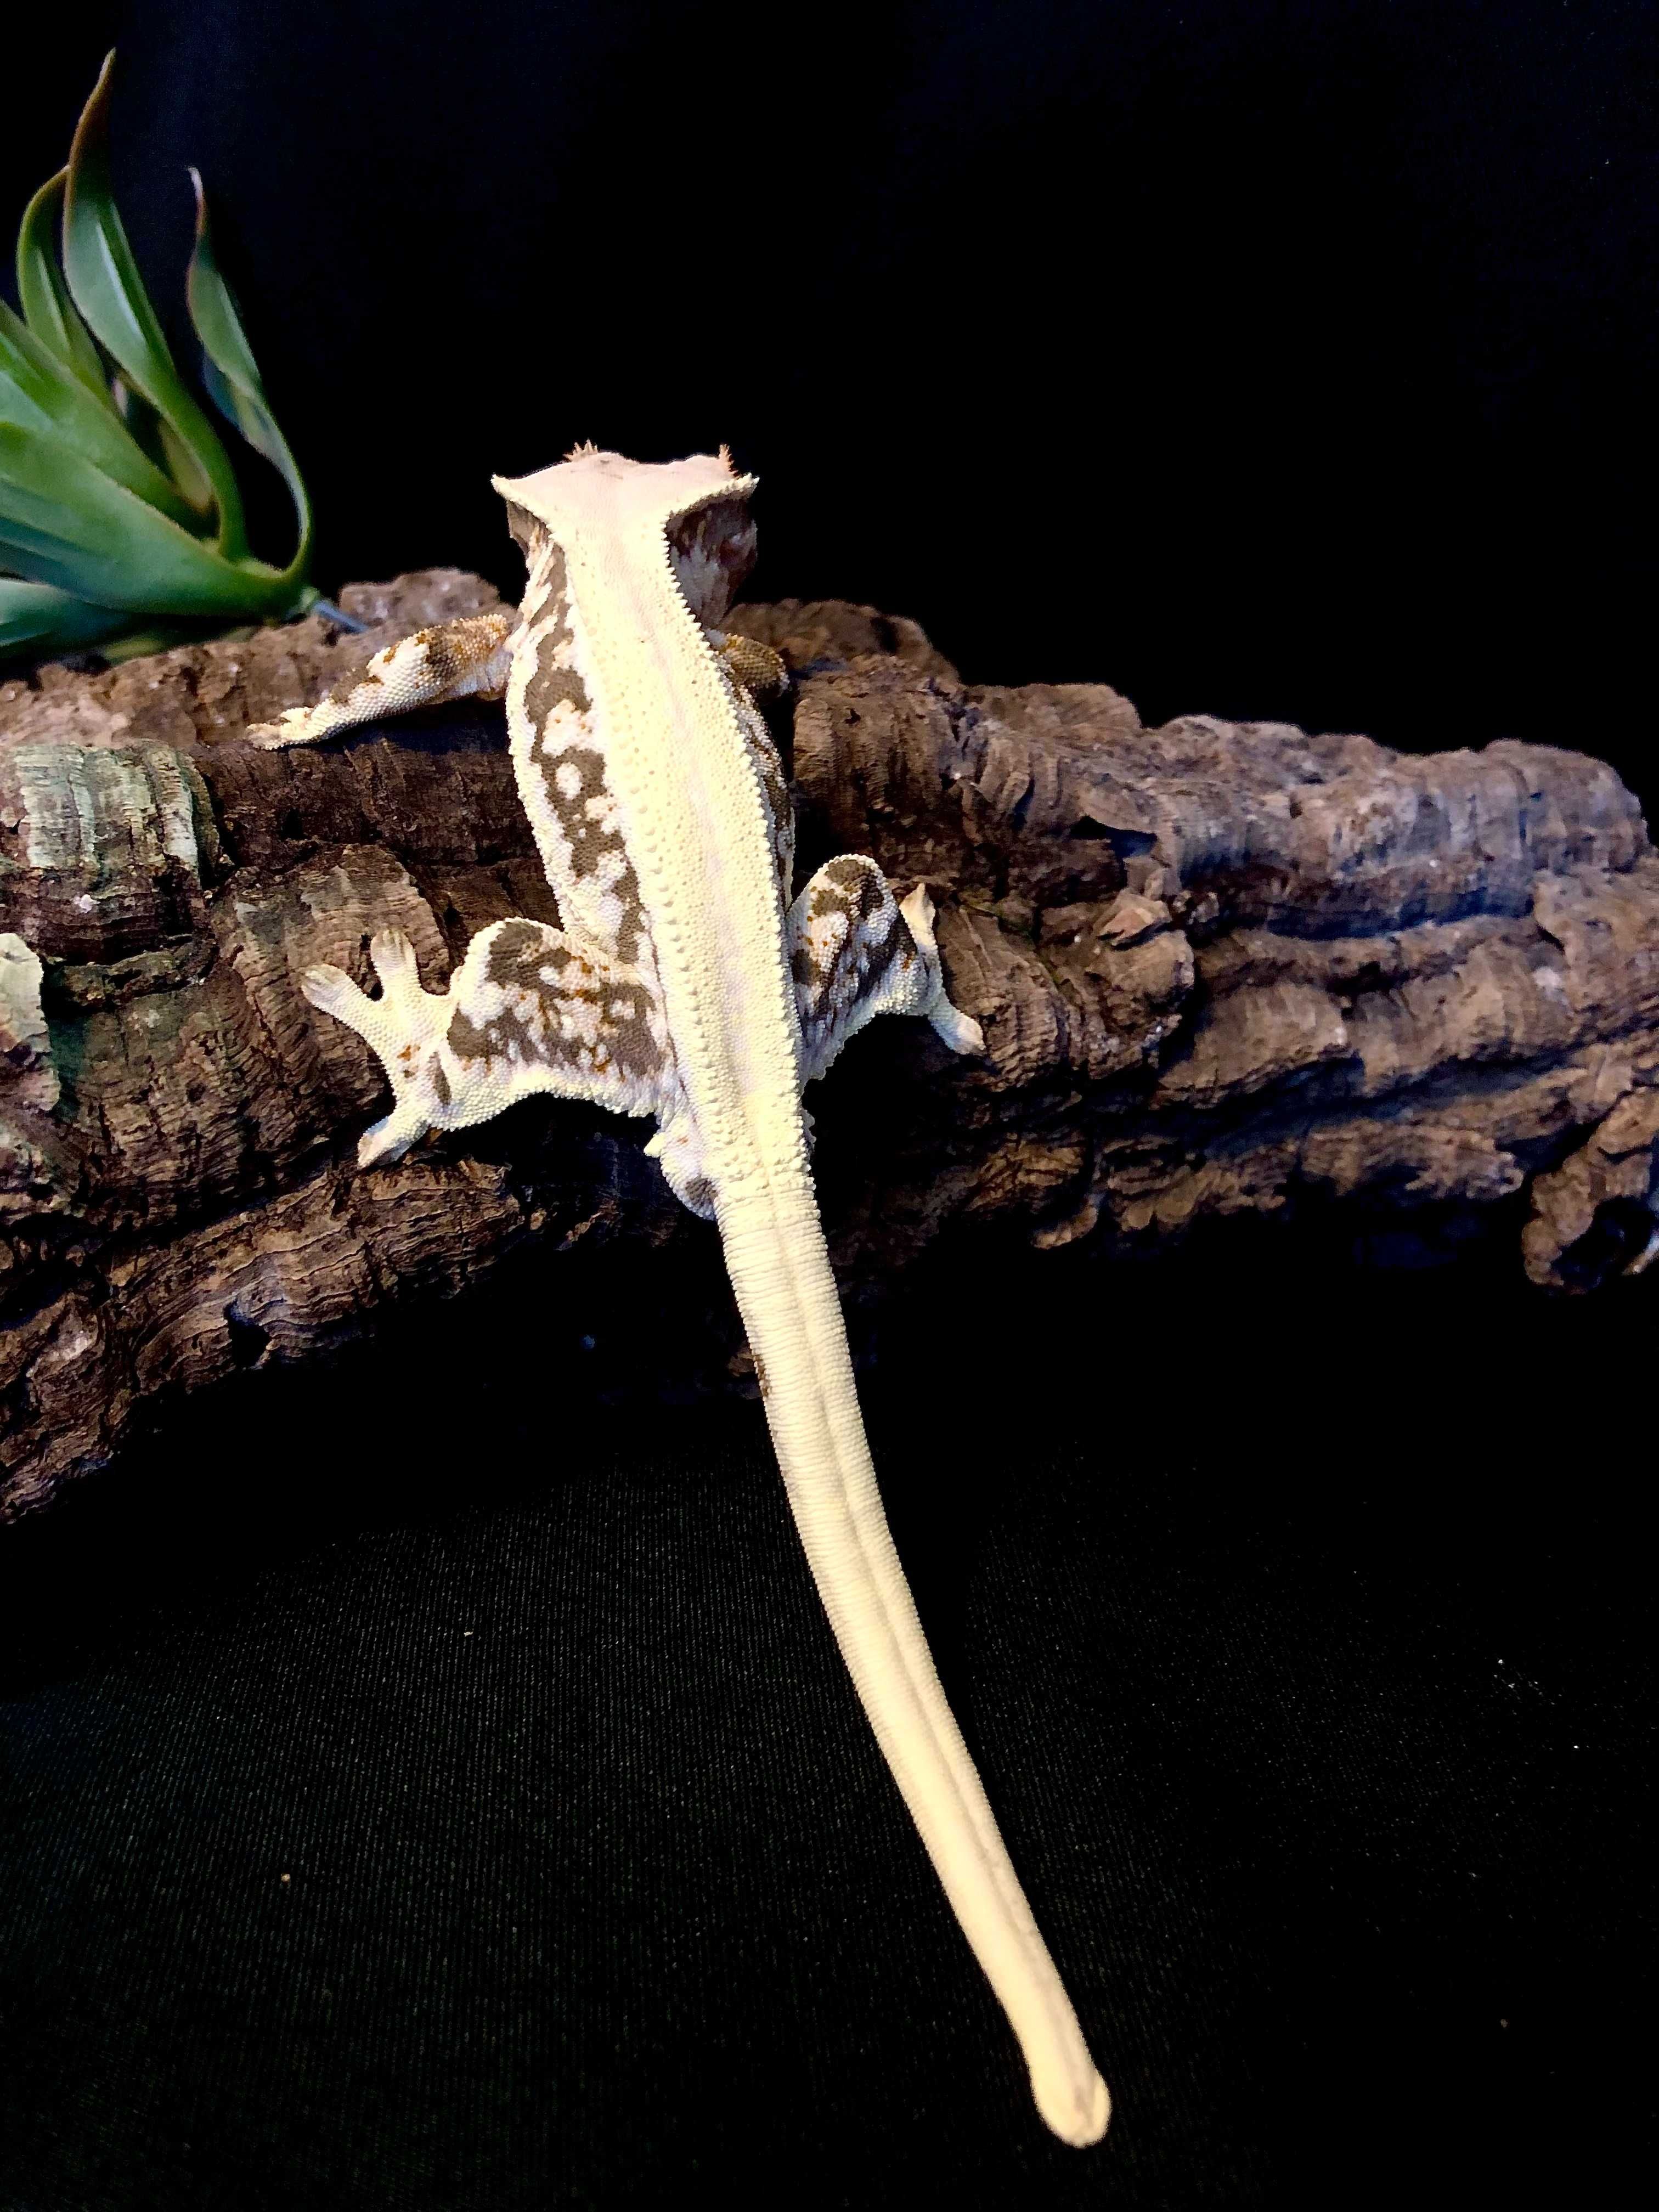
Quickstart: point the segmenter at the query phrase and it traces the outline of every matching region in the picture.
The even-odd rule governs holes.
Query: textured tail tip
[[[1034,2074],[1031,2079],[1032,2092],[1041,2118],[1054,2134],[1073,2148],[1087,2148],[1101,2140],[1107,2130],[1112,2112],[1110,2095],[1102,2076],[1091,2069],[1088,2080],[1081,2084],[1070,2075],[1057,2082],[1040,2082]]]

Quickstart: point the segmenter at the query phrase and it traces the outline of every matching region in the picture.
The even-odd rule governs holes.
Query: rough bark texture
[[[1347,1207],[1355,1221],[1444,1243],[1484,1215],[1520,1230],[1525,1269],[1540,1286],[1586,1290],[1646,1256],[1659,1207],[1659,869],[1632,795],[1594,759],[1522,744],[1413,757],[1352,736],[1188,716],[1152,731],[1105,685],[965,686],[913,625],[839,602],[743,609],[732,624],[780,647],[797,674],[777,721],[793,744],[805,868],[839,848],[873,853],[894,878],[929,878],[954,998],[986,1026],[985,1061],[955,1062],[918,1024],[878,1024],[816,1096],[820,1182],[838,1271],[853,1290],[884,1286],[951,1224],[1000,1221],[1049,1248],[1093,1237],[1127,1249],[1166,1243],[1206,1217]],[[366,1047],[299,996],[298,970],[331,959],[366,981],[368,934],[400,922],[435,988],[475,930],[507,913],[556,918],[514,788],[499,709],[441,710],[315,749],[267,754],[240,741],[244,725],[323,690],[392,635],[495,601],[479,579],[437,570],[341,595],[374,629],[348,636],[316,620],[96,672],[56,666],[0,688],[0,1518],[42,1502],[64,1478],[106,1459],[146,1395],[310,1353],[364,1332],[387,1302],[455,1294],[523,1248],[702,1237],[639,1153],[647,1127],[546,1101],[362,1175],[352,1151],[381,1088]]]

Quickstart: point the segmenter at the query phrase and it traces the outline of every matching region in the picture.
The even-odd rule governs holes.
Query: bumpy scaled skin
[[[422,990],[408,940],[388,932],[370,945],[381,994],[372,1000],[337,968],[307,970],[306,994],[366,1038],[385,1066],[395,1103],[358,1148],[363,1164],[397,1156],[428,1129],[465,1127],[537,1091],[582,1098],[659,1122],[647,1147],[686,1206],[718,1223],[801,1542],[859,1694],[952,1906],[1021,2043],[1041,2116],[1067,2142],[1091,2144],[1105,2131],[1110,2101],[1031,1914],[937,1676],[881,1508],[808,1167],[809,1129],[799,1093],[878,1012],[919,1015],[957,1053],[983,1049],[979,1027],[948,1001],[924,885],[899,902],[872,860],[846,855],[825,864],[792,902],[794,830],[787,780],[754,696],[783,680],[775,655],[717,628],[753,556],[752,478],[735,474],[726,453],[652,466],[587,447],[532,477],[496,481],[530,573],[520,613],[441,625],[385,650],[341,693],[252,735],[276,746],[303,743],[410,706],[503,691],[519,784],[563,927],[510,919],[479,933],[441,995]]]

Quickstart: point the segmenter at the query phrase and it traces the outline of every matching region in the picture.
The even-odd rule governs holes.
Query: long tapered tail
[[[841,1309],[811,1185],[801,1181],[717,1206],[730,1276],[762,1376],[769,1426],[806,1558],[860,1699],[956,1915],[1020,2043],[1040,2116],[1059,2137],[1081,2148],[1105,2133],[1111,2102],[1005,1848],[979,1778],[943,1692],[884,1516],[860,1416]]]

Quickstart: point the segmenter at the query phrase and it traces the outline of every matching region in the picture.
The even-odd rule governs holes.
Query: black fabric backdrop
[[[174,2207],[473,2212],[678,2201],[698,2182],[761,2203],[1186,2205],[1642,2203],[1620,2179],[1650,2112],[1646,1419],[1619,1348],[1653,1328],[1652,1297],[1543,1310],[1496,1262],[1455,1275],[1345,1273],[1331,1253],[1267,1239],[1223,1243],[1181,1267],[1104,1274],[1076,1255],[941,1263],[877,1342],[861,1386],[894,1527],[945,1680],[1118,2105],[1105,2145],[1079,2154],[1041,2130],[1007,2030],[949,1916],[855,1705],[799,1558],[757,1406],[646,1407],[626,1388],[639,1334],[671,1324],[630,1265],[581,1277],[556,1261],[461,1311],[406,1322],[331,1374],[256,1377],[177,1413],[153,1445],[0,1550],[0,2165],[8,2212]]]
[[[550,1261],[317,1374],[257,1376],[187,1407],[40,1524],[0,1538],[0,2206],[11,2212],[289,2207],[465,2212],[675,2200],[700,2184],[769,2203],[1154,2205],[1638,2201],[1622,2179],[1651,2116],[1650,1897],[1644,1848],[1652,1285],[1576,1306],[1528,1295],[1509,1243],[1448,1273],[1390,1273],[1328,1241],[1249,1235],[1148,1270],[970,1247],[945,1255],[864,1351],[870,1428],[900,1543],[951,1696],[1118,2103],[1106,2144],[1082,2155],[1053,2143],[858,1715],[797,1553],[756,1406],[647,1405],[629,1380],[639,1343],[675,1332],[674,1290],[601,1261]],[[157,298],[175,306],[189,229],[184,162],[204,168],[257,351],[319,503],[323,581],[451,560],[514,580],[487,474],[539,465],[584,435],[651,457],[730,441],[763,477],[762,594],[841,592],[919,616],[973,678],[1105,678],[1152,717],[1202,708],[1434,744],[1514,735],[1600,751],[1650,796],[1649,495],[1637,463],[1654,384],[1651,14],[1610,3],[846,9],[810,25],[749,8],[156,4],[82,11],[38,77],[9,85],[0,179],[11,206],[58,162],[106,39],[119,39],[117,184]],[[412,1425],[423,1446],[411,1480],[386,1448]]]

